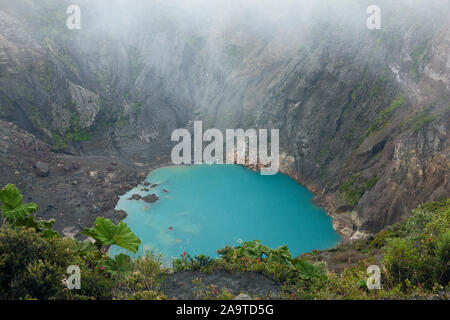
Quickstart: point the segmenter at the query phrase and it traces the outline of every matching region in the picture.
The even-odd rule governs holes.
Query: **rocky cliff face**
[[[315,200],[333,215],[335,228],[348,237],[363,237],[401,220],[420,202],[436,200],[450,193],[449,181],[450,43],[449,5],[446,1],[418,2],[424,10],[417,11],[417,7],[383,1],[383,26],[381,30],[369,30],[365,27],[367,3],[356,2],[341,9],[338,1],[326,10],[317,5],[277,9],[268,13],[247,6],[238,11],[221,10],[223,20],[201,12],[181,14],[171,5],[160,4],[131,12],[122,12],[119,20],[102,19],[107,13],[85,4],[82,30],[65,29],[67,1],[0,1],[0,117],[19,125],[50,145],[53,152],[68,153],[74,156],[110,156],[132,168],[147,168],[166,159],[170,153],[170,133],[177,128],[191,128],[193,120],[203,120],[204,127],[229,128],[280,128],[282,170],[304,184],[317,195]]]

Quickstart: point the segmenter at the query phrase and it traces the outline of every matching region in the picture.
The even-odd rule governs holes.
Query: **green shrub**
[[[384,266],[386,267],[396,284],[404,284],[406,280],[418,282],[418,275],[417,273],[419,268],[420,262],[417,249],[413,247],[412,242],[408,240],[399,238],[395,238],[389,240],[383,262]]]
[[[123,254],[118,254],[112,258],[108,257],[105,261],[103,265],[104,266],[106,271],[113,275],[125,275],[125,274],[130,272],[132,268],[131,262],[131,258],[127,255]]]
[[[181,258],[179,259],[174,259],[172,262],[173,268],[175,272],[185,271],[190,270],[200,270],[204,269],[210,265],[213,261],[213,259],[204,255],[194,256],[196,257],[191,257],[188,253],[184,252],[181,256]]]
[[[420,206],[413,211],[411,216],[405,223],[401,224],[395,233],[391,232],[384,242],[384,248],[385,254],[383,263],[392,279],[394,285],[398,285],[404,290],[411,290],[412,286],[417,286],[430,290],[438,285],[448,286],[449,280],[448,264],[450,259],[450,200],[446,199],[439,202],[428,203]],[[384,232],[376,236],[374,241],[383,236]]]
[[[327,278],[324,273],[319,267],[312,264],[305,259],[292,258],[290,253],[286,245],[281,246],[275,249],[270,248],[261,244],[258,240],[243,242],[240,246],[232,247],[227,246],[217,251],[221,256],[219,260],[214,262],[226,271],[249,271],[258,272],[281,283],[291,284],[295,284],[299,282],[304,282],[321,281]]]
[[[132,261],[132,271],[129,275],[126,280],[126,285],[129,290],[134,292],[142,290],[147,291],[153,292],[158,290],[164,278],[168,272],[162,265],[162,255],[157,255],[152,252],[146,252],[146,254]]]
[[[114,297],[114,293],[113,289],[116,287],[116,283],[112,278],[108,277],[104,273],[97,269],[81,268],[81,290],[71,290],[70,293],[74,295],[68,297],[70,298],[80,300],[88,299],[93,300],[109,300]]]
[[[9,184],[0,190],[0,201],[1,203],[0,210],[2,218],[10,225],[14,228],[19,227],[27,227],[34,228],[36,231],[41,232],[47,237],[54,237],[59,234],[51,229],[55,221],[51,220],[46,221],[42,220],[36,221],[32,214],[38,210],[37,205],[33,203],[23,204],[22,202],[23,198],[16,186],[12,184]]]
[[[76,264],[77,260],[69,251],[64,241],[60,238],[48,239],[44,238],[34,230],[20,228],[16,230],[10,228],[2,227],[0,231],[0,299],[16,299],[27,298],[48,299],[52,298],[61,299],[66,297],[66,290],[63,284],[63,280],[66,275],[66,270],[69,265]]]
[[[449,266],[450,258],[450,231],[448,231],[442,235],[438,241],[437,240],[435,251],[435,255],[441,267],[442,271],[439,276],[438,282],[443,285],[448,286],[450,279],[450,270]]]
[[[421,113],[413,120],[412,125],[412,129],[414,132],[418,131],[431,122],[436,119],[436,116],[434,115],[429,114],[427,111],[425,111]]]

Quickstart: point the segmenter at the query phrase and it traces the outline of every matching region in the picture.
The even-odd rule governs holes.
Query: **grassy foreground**
[[[161,285],[165,278],[174,272],[187,271],[197,271],[212,273],[221,271],[238,272],[258,272],[280,283],[282,290],[281,298],[286,299],[449,299],[450,223],[450,199],[425,204],[414,210],[408,220],[378,233],[373,239],[361,241],[324,251],[314,251],[299,258],[293,258],[285,245],[272,250],[257,241],[247,242],[235,247],[228,247],[218,250],[219,258],[213,259],[202,255],[193,257],[185,253],[178,259],[174,260],[170,268],[164,267],[159,256],[149,252],[144,256],[135,258],[122,254],[110,258],[107,253],[110,245],[118,245],[132,252],[137,252],[140,242],[124,222],[115,225],[108,219],[98,218],[93,228],[84,230],[83,234],[91,236],[96,242],[82,241],[71,238],[64,238],[51,229],[54,221],[34,221],[33,214],[37,209],[36,204],[22,204],[22,197],[13,184],[0,190],[1,213],[0,242],[0,299],[167,299],[161,289]],[[198,281],[198,299],[232,299],[235,295],[212,285],[204,286]],[[378,265],[381,271],[381,289],[368,290],[367,281],[367,268],[371,265]],[[69,265],[78,265],[81,271],[81,290],[68,290],[67,285],[70,275],[66,272]],[[347,259],[349,252],[358,252],[360,256],[356,264],[334,272],[331,263],[343,257]],[[332,258],[327,260],[317,258],[325,255]]]

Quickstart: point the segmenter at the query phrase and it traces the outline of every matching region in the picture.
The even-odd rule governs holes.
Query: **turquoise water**
[[[152,171],[146,181],[159,185],[148,192],[141,191],[141,185],[120,198],[116,209],[126,210],[128,217],[124,220],[141,240],[140,255],[147,250],[157,251],[168,258],[177,257],[184,252],[194,255],[202,254],[217,257],[216,251],[226,245],[236,246],[242,241],[260,240],[269,247],[275,247],[287,244],[293,256],[316,249],[326,249],[334,246],[341,240],[333,229],[331,219],[323,209],[312,204],[312,193],[292,179],[285,175],[263,176],[239,165],[193,165],[189,166],[165,167]],[[136,193],[143,196],[153,192],[161,198],[151,205],[143,201],[126,200]],[[113,253],[117,253],[117,249],[112,249]]]

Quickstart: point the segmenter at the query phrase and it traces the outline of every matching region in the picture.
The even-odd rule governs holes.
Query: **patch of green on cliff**
[[[126,126],[128,122],[124,117],[123,112],[123,110],[121,110],[117,119],[116,123],[119,128],[122,128]]]
[[[418,131],[428,124],[429,123],[436,119],[436,116],[434,115],[429,114],[429,112],[427,111],[423,111],[415,118],[411,124],[411,127],[414,132]]]
[[[364,72],[363,78],[360,82],[356,88],[352,93],[351,96],[352,102],[355,101],[357,93],[362,89],[364,85],[367,80],[368,74],[368,69],[367,66]]]
[[[204,37],[202,36],[196,35],[192,35],[192,36],[186,39],[187,44],[193,49],[195,50],[199,50],[203,47],[206,42]]]
[[[128,50],[129,64],[130,68],[131,78],[133,82],[137,79],[145,64],[144,59],[140,53],[139,52],[138,48],[134,47],[130,47]]]
[[[73,141],[80,142],[87,141],[91,140],[92,136],[88,131],[84,130],[76,130],[78,131],[70,132],[66,133],[65,138],[66,141]]]
[[[442,116],[443,111],[439,112],[434,112],[435,108],[435,104],[430,104],[430,105],[417,112],[411,113],[408,118],[404,120],[401,124],[404,130],[411,130],[412,132],[416,132],[420,130],[428,124],[438,118]]]
[[[428,56],[430,45],[430,39],[426,39],[421,42],[412,52],[410,56],[412,60],[409,65],[408,70],[409,68],[409,76],[413,79],[417,81],[419,79],[420,75],[420,65],[425,61]]]
[[[70,140],[79,142],[83,141],[87,141],[91,139],[91,135],[86,129],[81,127],[80,124],[80,119],[78,114],[74,113],[72,116],[72,124],[71,129],[66,135],[66,139],[70,141]]]
[[[74,142],[81,142],[88,141],[92,139],[92,135],[86,128],[82,128],[80,124],[80,119],[78,114],[74,112],[71,117],[71,125],[62,135],[56,132],[52,132],[53,140],[54,141],[53,146],[56,150],[61,150],[65,149],[69,145]]]
[[[325,158],[325,157],[329,152],[330,151],[326,148],[325,148],[321,150],[319,154],[319,160],[321,160]]]
[[[349,143],[350,142],[351,142],[354,136],[354,128],[352,128],[347,131],[347,132],[344,136],[344,140]]]
[[[98,70],[96,72],[96,76],[99,82],[103,89],[106,89],[108,85],[109,77],[108,69],[106,65],[102,65],[104,66],[100,66]]]
[[[385,109],[380,113],[378,117],[372,124],[368,129],[366,132],[365,137],[368,137],[390,124],[391,119],[399,107],[403,105],[404,103],[404,98],[405,97],[401,96],[400,97],[394,100],[393,101],[390,106]]]
[[[57,45],[55,45],[53,40],[47,37],[45,37],[43,46],[58,60],[63,64],[74,74],[78,75],[78,72],[76,67],[73,61],[71,55],[66,52],[65,52],[63,48],[59,48],[59,50]],[[69,37],[62,35],[58,35],[59,40],[63,43],[68,43],[66,42],[70,41],[70,37]]]
[[[52,95],[54,94],[54,90],[53,86],[55,79],[57,79],[56,71],[55,66],[49,63],[47,63],[43,66],[42,66],[40,70],[37,70],[38,76],[41,84],[43,88],[47,93],[47,94]]]
[[[240,64],[242,61],[244,57],[244,50],[242,47],[232,44],[229,45],[224,48],[224,62],[225,66],[232,68],[233,68]]]
[[[134,106],[135,111],[138,112],[142,109],[142,102],[139,101],[135,101],[133,106]]]
[[[375,96],[381,92],[381,88],[378,87],[378,86],[374,86],[370,89],[369,96],[371,99],[374,95]]]
[[[369,190],[374,187],[378,180],[376,173],[369,179],[364,178],[360,173],[353,175],[346,180],[340,187],[338,191],[344,201],[351,206],[355,206],[359,201],[365,192]]]

